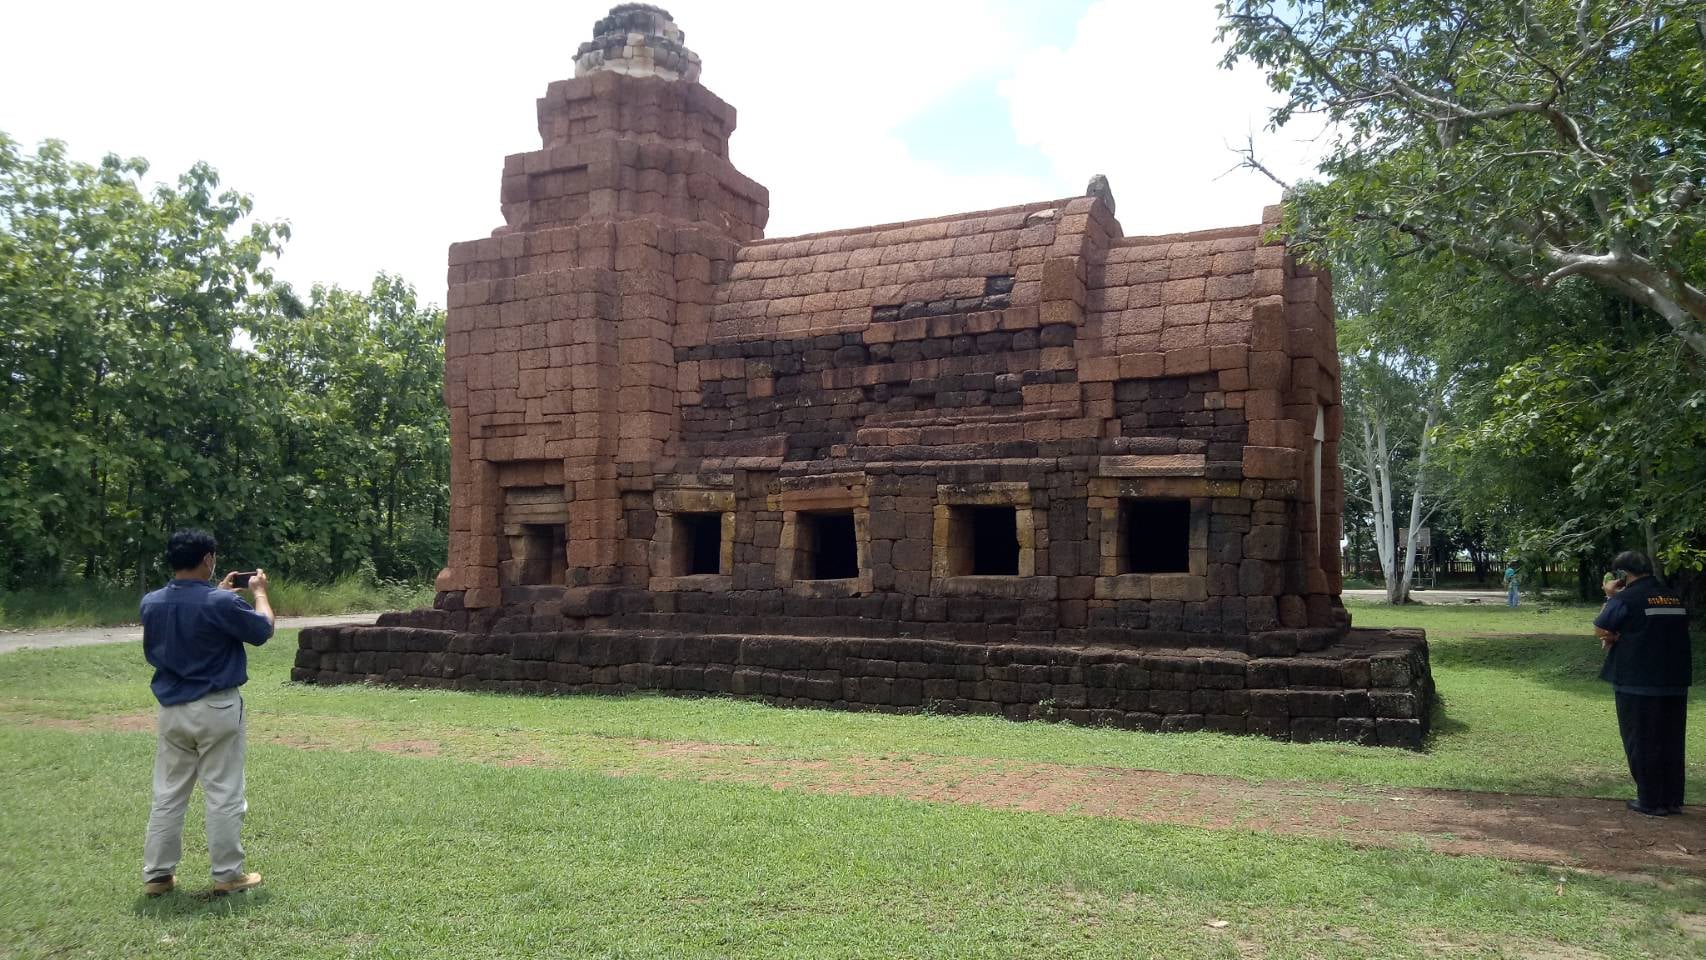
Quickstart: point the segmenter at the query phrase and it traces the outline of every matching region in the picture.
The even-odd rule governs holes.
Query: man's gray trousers
[[[195,701],[159,708],[157,750],[153,776],[153,803],[145,841],[143,879],[176,874],[181,855],[183,821],[193,787],[199,779],[204,790],[206,831],[212,875],[216,882],[233,880],[243,876],[244,854],[239,835],[246,810],[244,770],[245,744],[244,706],[238,687],[212,692]]]

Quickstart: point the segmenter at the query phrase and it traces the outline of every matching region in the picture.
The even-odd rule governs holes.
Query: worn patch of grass
[[[40,589],[0,592],[0,630],[36,630],[124,625],[137,623],[139,596],[134,588],[100,584],[73,584]],[[373,582],[355,575],[326,584],[305,583],[283,578],[273,578],[268,593],[276,614],[283,616],[312,616],[411,608],[431,604],[434,594],[431,583]]]
[[[267,885],[249,894],[208,901],[199,819],[191,814],[180,892],[155,901],[140,898],[137,871],[152,745],[147,735],[72,733],[0,726],[0,866],[11,880],[0,904],[0,955],[21,958],[73,956],[250,958],[381,957],[944,957],[1415,958],[1433,956],[1701,957],[1706,951],[1680,928],[1679,919],[1700,908],[1706,888],[1690,877],[1648,884],[1495,862],[1082,817],[1020,814],[883,799],[809,796],[734,785],[680,783],[537,768],[497,769],[450,760],[302,751],[257,743],[250,752],[249,865],[266,873]]]

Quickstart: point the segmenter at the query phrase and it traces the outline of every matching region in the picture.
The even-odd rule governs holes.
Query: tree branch
[[[1564,257],[1569,258],[1565,264],[1542,277],[1538,283],[1543,287],[1549,287],[1568,277],[1593,273],[1613,266],[1617,258],[1613,255],[1590,256],[1563,254]]]
[[[1217,180],[1236,170],[1243,169],[1249,169],[1260,173],[1279,186],[1282,190],[1289,194],[1293,188],[1291,184],[1280,178],[1258,159],[1254,150],[1253,137],[1247,134],[1247,142],[1245,147],[1233,150],[1241,157],[1240,162],[1220,175]]]

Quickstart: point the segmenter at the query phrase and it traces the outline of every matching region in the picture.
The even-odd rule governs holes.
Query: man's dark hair
[[[1636,551],[1625,551],[1616,556],[1613,562],[1613,569],[1638,576],[1651,575],[1653,571],[1653,566],[1649,557],[1643,553]]]
[[[193,569],[199,565],[207,555],[218,551],[218,545],[213,535],[203,530],[194,528],[187,528],[174,532],[169,538],[166,550],[166,558],[174,572]]]

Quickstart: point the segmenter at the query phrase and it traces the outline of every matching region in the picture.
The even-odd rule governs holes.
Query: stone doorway
[[[563,487],[516,487],[505,490],[504,533],[500,548],[500,579],[504,586],[564,585],[566,581],[569,549],[567,538],[568,507]]]

